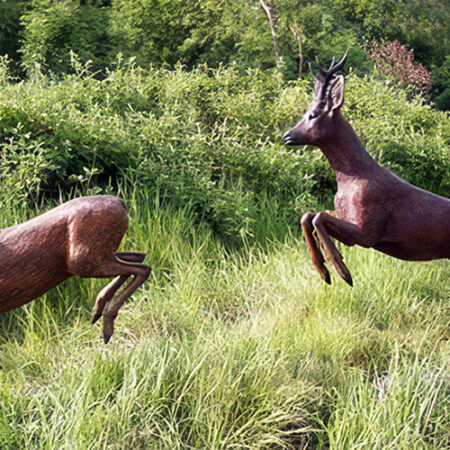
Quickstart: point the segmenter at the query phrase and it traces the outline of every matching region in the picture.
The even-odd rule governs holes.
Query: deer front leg
[[[107,302],[111,300],[115,294],[129,277],[131,275],[120,275],[115,278],[101,290],[97,296],[93,309],[93,314],[91,320],[91,324],[94,324],[102,315],[103,310]],[[115,255],[122,259],[129,262],[134,262],[141,263],[144,261],[146,254],[141,252],[117,252]]]
[[[335,217],[325,212],[321,212],[316,214],[312,221],[312,223],[322,243],[327,256],[334,266],[341,277],[351,286],[353,286],[351,274],[343,261],[343,257],[337,249],[330,236],[349,246],[357,244],[366,247],[374,246],[370,234],[364,233],[359,226]]]
[[[129,284],[110,301],[106,304],[102,313],[103,317],[103,335],[105,344],[109,342],[114,330],[114,321],[118,314],[119,310],[125,302],[145,281],[149,276],[151,272],[151,268],[139,263],[132,263],[116,256],[117,261],[127,266],[129,269],[133,278]]]
[[[316,214],[308,212],[302,216],[301,220],[301,224],[308,252],[315,267],[321,277],[326,283],[331,284],[331,281],[329,272],[325,265],[325,260],[321,252],[320,248],[316,239],[313,234],[314,228],[312,222]]]

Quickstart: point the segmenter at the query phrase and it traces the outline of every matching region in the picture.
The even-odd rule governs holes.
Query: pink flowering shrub
[[[374,41],[369,48],[366,49],[366,53],[374,62],[378,70],[388,77],[392,77],[398,81],[400,86],[425,97],[429,94],[431,87],[431,73],[421,64],[414,61],[414,57],[413,50],[409,50],[396,40],[394,41],[383,41],[380,43]]]

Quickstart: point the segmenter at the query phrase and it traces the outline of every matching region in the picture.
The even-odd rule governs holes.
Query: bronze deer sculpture
[[[140,287],[150,274],[151,268],[142,263],[146,255],[140,252],[116,252],[119,245],[128,227],[127,209],[124,202],[116,196],[100,195],[74,199],[26,222],[0,230],[0,312],[9,311],[31,301],[72,276],[103,278],[116,277],[96,297],[91,323],[95,323],[103,314],[103,335],[105,344],[109,341],[113,333],[115,320],[119,310],[126,300]],[[119,293],[118,290],[130,277],[134,277]]]
[[[450,200],[421,189],[408,183],[377,163],[365,149],[349,123],[340,112],[344,99],[344,76],[336,73],[342,70],[349,50],[336,65],[334,59],[327,72],[321,70],[315,78],[315,93],[313,102],[301,120],[283,136],[287,145],[311,145],[319,147],[326,157],[335,173],[338,189],[334,199],[336,217],[326,212],[306,212],[300,220],[308,251],[315,267],[324,281],[330,285],[331,280],[320,245],[328,259],[343,279],[352,286],[352,277],[332,239],[334,238],[348,246],[357,245],[374,249],[402,260],[423,261],[450,257]]]

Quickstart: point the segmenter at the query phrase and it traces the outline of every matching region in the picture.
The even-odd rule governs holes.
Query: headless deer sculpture
[[[340,112],[344,99],[344,76],[336,73],[343,69],[347,52],[338,64],[333,61],[327,72],[321,70],[315,79],[315,94],[313,102],[301,120],[283,136],[287,145],[311,145],[319,147],[326,157],[335,173],[338,189],[334,199],[336,217],[326,212],[308,212],[301,217],[301,224],[309,254],[315,267],[324,281],[330,284],[331,280],[321,249],[342,278],[352,286],[352,277],[331,237],[349,246],[357,245],[374,249],[402,260],[423,261],[450,257],[450,200],[423,190],[408,183],[377,163],[365,149],[349,123]]]
[[[0,230],[0,312],[9,311],[31,301],[72,276],[102,278],[116,277],[97,296],[93,311],[92,324],[103,315],[103,336],[106,344],[114,331],[114,321],[122,304],[144,283],[152,269],[142,263],[146,253],[136,252],[116,252],[119,245],[128,227],[127,209],[123,201],[114,196],[103,195],[74,199],[24,223]],[[119,293],[118,290],[131,276],[132,280]]]

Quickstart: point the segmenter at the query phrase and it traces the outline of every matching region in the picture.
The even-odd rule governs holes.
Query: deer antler
[[[349,50],[349,48],[347,48],[346,52],[339,62],[335,65],[335,56],[334,56],[330,66],[327,72],[326,72],[319,68],[323,80],[318,80],[322,83],[318,98],[319,100],[324,101],[326,90],[330,81],[336,72],[343,69]]]

